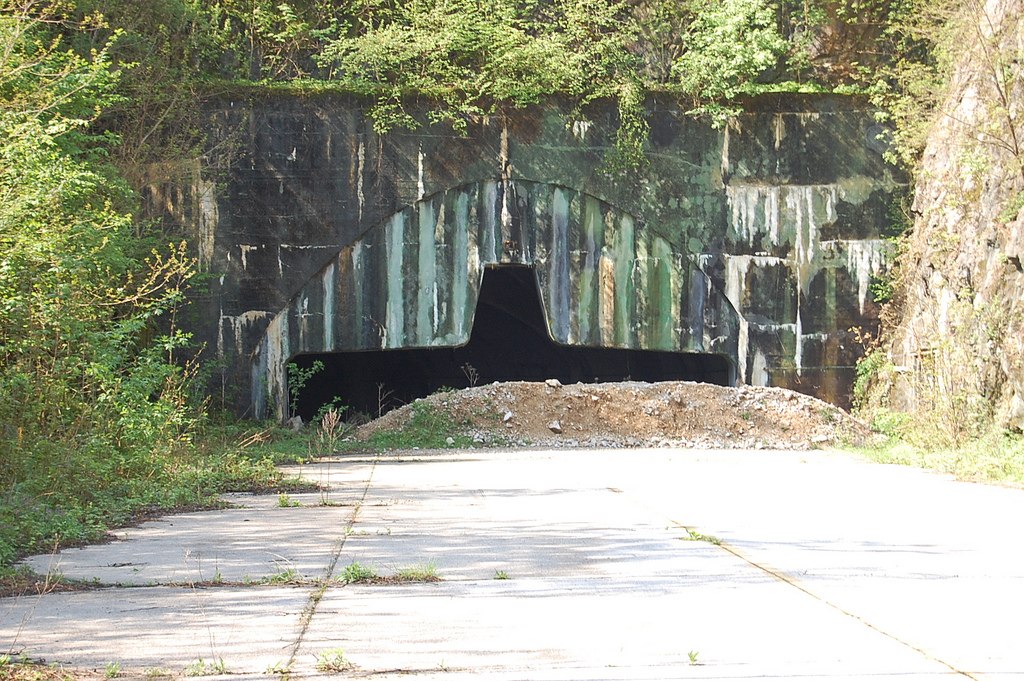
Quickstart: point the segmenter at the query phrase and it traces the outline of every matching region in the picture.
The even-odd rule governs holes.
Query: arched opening
[[[459,388],[496,381],[539,381],[554,377],[566,384],[633,380],[651,382],[671,380],[691,380],[728,386],[732,372],[728,360],[721,355],[584,347],[560,345],[550,339],[534,271],[526,266],[487,267],[482,283],[469,342],[462,347],[306,354],[291,360],[305,370],[320,362],[323,366],[298,390],[297,413],[308,421],[322,405],[337,397],[348,409],[347,414],[363,413],[373,417],[445,387]]]

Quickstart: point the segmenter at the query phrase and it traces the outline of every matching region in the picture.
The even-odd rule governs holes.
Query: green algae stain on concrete
[[[703,331],[714,330],[717,321],[736,317],[725,298],[715,292],[699,269],[681,266],[688,257],[665,239],[638,228],[635,218],[589,195],[580,195],[562,187],[515,181],[493,190],[490,182],[463,186],[424,199],[387,219],[379,232],[372,232],[331,261],[315,282],[319,305],[331,305],[332,309],[312,309],[308,293],[312,282],[296,295],[303,311],[290,304],[276,323],[287,330],[290,317],[315,315],[357,329],[356,333],[314,335],[303,342],[303,352],[321,352],[451,346],[467,343],[484,267],[506,264],[499,260],[511,257],[535,270],[550,334],[556,342],[629,349],[699,351],[708,344]],[[283,378],[287,360],[287,333],[265,337],[256,373],[273,376],[274,404],[286,404]],[[683,291],[694,289],[707,293],[695,313],[704,317],[699,338],[681,327]],[[503,203],[508,196],[528,197],[530,209],[518,211],[499,222],[489,219],[508,209],[508,204],[487,206],[487,197]],[[372,291],[380,291],[385,299],[383,321],[373,315]],[[337,277],[327,274],[351,260],[350,277]],[[518,245],[493,251],[492,242]],[[469,210],[475,197],[482,197],[477,211]],[[323,295],[326,281],[334,282],[334,289]],[[684,276],[699,277],[699,282],[683,281]],[[384,276],[382,281],[373,282],[374,272]],[[360,266],[368,258],[373,266]]]
[[[632,326],[636,301],[632,280],[635,251],[635,220],[629,215],[622,215],[619,220],[618,228],[612,240],[614,293],[615,316],[614,321],[614,344],[620,347],[633,347],[635,342]]]

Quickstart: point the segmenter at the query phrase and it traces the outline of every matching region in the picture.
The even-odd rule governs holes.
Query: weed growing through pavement
[[[331,407],[321,418],[315,439],[317,448],[321,456],[326,455],[333,456],[338,447],[339,442],[345,432],[345,427],[341,419],[341,412]],[[326,475],[326,485],[323,478],[325,473],[321,468],[320,505],[327,506],[331,505],[330,498],[331,458],[327,460]]]
[[[699,652],[694,650],[690,650],[688,654],[689,661],[690,665],[694,666],[700,664],[698,661],[699,656]]]
[[[703,541],[717,546],[721,544],[721,540],[718,538],[710,535],[706,535],[690,528],[685,528],[688,536],[681,538],[686,541]]]
[[[208,663],[203,658],[199,658],[185,668],[184,675],[188,677],[193,677],[222,675],[227,673],[227,667],[222,657]]]
[[[344,568],[342,572],[341,581],[348,584],[370,581],[377,578],[376,572],[371,568],[361,565],[357,562],[354,562]]]
[[[301,506],[301,502],[297,500],[292,499],[288,494],[284,493],[280,493],[278,496],[278,506],[284,508],[293,507],[297,507]]]
[[[158,667],[156,668],[149,668],[144,671],[144,678],[152,680],[170,678],[174,675],[168,670]]]
[[[274,585],[299,584],[303,582],[303,577],[295,568],[282,568],[275,573],[260,580],[260,584]]]
[[[106,664],[104,672],[105,679],[113,679],[119,676],[121,671],[122,666],[120,662],[112,661]]]
[[[286,678],[291,674],[291,665],[288,661],[280,660],[266,668],[265,674],[276,675]]]
[[[508,573],[504,570],[496,570],[494,577],[495,580],[507,580],[510,578]]]
[[[332,648],[320,652],[316,654],[316,670],[322,672],[341,672],[352,668],[353,664],[346,658],[344,650],[340,648]]]
[[[399,569],[395,575],[395,580],[403,582],[431,582],[440,581],[435,565],[430,562],[423,564]]]

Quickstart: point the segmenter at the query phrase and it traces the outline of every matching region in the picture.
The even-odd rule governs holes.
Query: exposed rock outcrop
[[[889,330],[886,346],[895,366],[881,401],[912,412],[942,414],[957,436],[995,419],[996,424],[1019,429],[1024,427],[1024,229],[1024,122],[1024,72],[1018,58],[1024,48],[1024,24],[1021,0],[994,0],[971,6],[962,37],[965,50],[952,75],[950,88],[928,140],[914,198],[915,224],[900,265],[895,308],[897,324]]]

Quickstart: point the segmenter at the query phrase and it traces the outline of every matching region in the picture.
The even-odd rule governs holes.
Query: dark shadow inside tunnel
[[[522,266],[488,267],[483,278],[469,342],[460,347],[310,354],[297,356],[291,361],[306,370],[319,360],[324,367],[307,379],[298,392],[297,413],[305,420],[311,419],[322,405],[336,398],[347,407],[346,416],[364,414],[372,417],[435,392],[442,387],[460,388],[497,381],[540,381],[555,377],[564,384],[630,380],[650,382],[673,380],[686,380],[728,385],[731,375],[729,360],[720,355],[568,346],[556,343],[549,337],[534,269]]]

